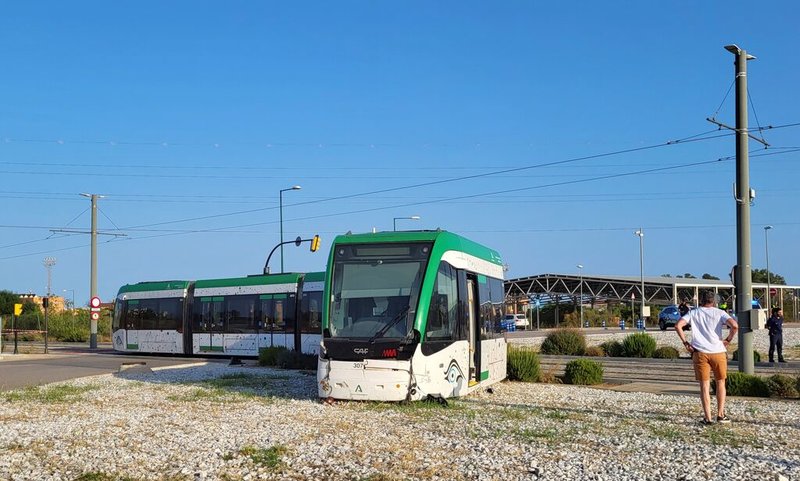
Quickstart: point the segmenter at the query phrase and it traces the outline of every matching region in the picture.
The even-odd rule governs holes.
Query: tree
[[[720,280],[720,278],[707,273],[705,273],[702,275],[702,279],[713,280]]]
[[[670,274],[661,274],[661,277],[666,278],[670,278],[673,276]]]
[[[10,316],[13,312],[14,308],[14,304],[20,303],[20,299],[18,295],[6,290],[0,290],[0,315],[6,316]]]
[[[696,277],[690,273],[685,273],[683,276],[683,278],[690,279],[695,279]]]
[[[22,311],[22,315],[26,315],[30,314],[35,315],[41,315],[41,310],[39,305],[30,300],[26,300],[23,304]]]
[[[759,283],[766,283],[768,282],[766,269],[752,269],[751,274],[752,278],[752,282]],[[786,285],[786,282],[783,276],[781,276],[772,272],[769,272],[769,283],[777,285]]]

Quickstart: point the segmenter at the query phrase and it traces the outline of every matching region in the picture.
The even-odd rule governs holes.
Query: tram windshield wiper
[[[400,320],[404,318],[407,313],[410,309],[410,305],[403,309],[392,319],[383,327],[372,336],[368,341],[368,343],[373,343],[375,340],[384,336],[388,330],[398,323]]]

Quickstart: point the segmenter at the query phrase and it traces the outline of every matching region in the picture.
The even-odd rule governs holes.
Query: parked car
[[[677,305],[671,305],[666,307],[660,312],[659,317],[659,328],[663,331],[669,328],[674,328],[681,316],[679,309]]]
[[[529,322],[525,314],[506,314],[500,325],[507,325],[513,323],[516,328],[522,330],[529,328]]]

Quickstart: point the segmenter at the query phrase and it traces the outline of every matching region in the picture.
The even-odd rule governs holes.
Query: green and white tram
[[[417,400],[430,396],[445,398],[464,395],[506,378],[506,343],[498,328],[504,309],[503,267],[499,253],[455,234],[443,231],[414,231],[364,234],[338,236],[333,243],[326,275],[322,322],[323,335],[318,365],[318,394],[323,398],[390,401]]]
[[[113,334],[114,350],[127,352],[137,352],[232,356],[257,356],[261,347],[280,346],[306,353],[315,354],[319,352],[323,280],[324,272],[303,274],[258,275],[240,278],[188,281],[146,282],[122,286],[116,300]]]

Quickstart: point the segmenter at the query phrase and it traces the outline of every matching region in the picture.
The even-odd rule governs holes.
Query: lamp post
[[[281,254],[281,273],[285,272],[284,271],[284,267],[283,242],[283,225],[282,202],[282,196],[283,192],[287,191],[296,190],[300,190],[302,186],[296,185],[286,189],[281,189],[279,192],[279,200],[280,222],[280,240],[281,244],[280,248]]]
[[[634,233],[639,237],[640,251],[640,271],[641,293],[641,304],[640,317],[644,326],[644,317],[645,297],[643,274],[643,237],[644,235],[643,230],[640,226],[640,229]]]
[[[44,353],[47,354],[48,352],[48,322],[51,297],[51,274],[52,268],[56,263],[56,258],[48,256],[44,258],[43,263],[47,270],[47,296],[45,306],[45,312],[44,341],[45,339]]]
[[[75,290],[73,289],[64,289],[62,290],[64,293],[71,292],[71,298],[72,296],[71,305],[71,309],[74,310],[75,308]]]
[[[396,231],[396,221],[405,219],[406,220],[420,220],[420,216],[416,215],[412,216],[406,217],[397,217],[393,218],[393,231]]]
[[[582,274],[583,264],[577,264],[577,268],[579,269],[580,277],[580,298],[579,302],[580,302],[579,306],[580,312],[580,327],[582,328],[584,327],[583,314],[583,281]]]
[[[767,304],[766,308],[768,313],[772,307],[771,300],[770,275],[769,264],[768,238],[768,231],[772,229],[772,225],[768,225],[764,227],[765,237],[765,253],[766,259],[767,281]]]

